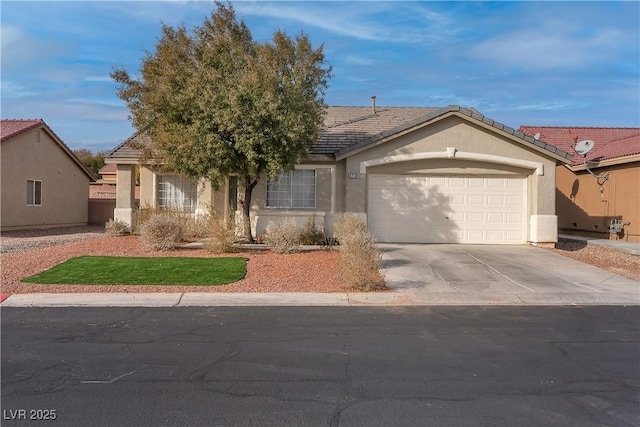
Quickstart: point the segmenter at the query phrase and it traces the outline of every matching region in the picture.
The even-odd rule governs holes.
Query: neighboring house
[[[90,185],[89,194],[90,199],[116,199],[116,164],[107,164],[98,171],[100,178],[98,179]],[[139,201],[139,186],[136,186],[135,195],[135,199]]]
[[[89,186],[89,224],[105,224],[114,218],[114,212],[116,205],[116,164],[109,164],[102,167],[98,172],[101,177]],[[134,197],[136,207],[139,207],[139,200],[140,188],[136,185]]]
[[[115,199],[116,195],[116,164],[110,164],[102,167],[98,172],[101,177],[91,184],[89,190],[89,199]]]
[[[0,228],[4,231],[9,230],[79,226],[88,225],[88,195],[89,185],[93,178],[92,174],[42,119],[22,120],[2,119],[0,123],[1,143],[1,197]]]
[[[571,155],[491,120],[473,109],[457,107],[431,108],[369,107],[329,107],[325,121],[325,131],[306,159],[292,171],[283,173],[276,181],[261,180],[253,191],[251,216],[254,233],[262,234],[269,224],[293,217],[299,224],[312,218],[331,235],[337,214],[346,212],[360,216],[381,242],[552,244],[557,241],[557,220],[555,210],[555,165],[571,162]],[[163,174],[143,165],[140,173],[141,205],[160,206],[176,205],[196,214],[212,207],[220,214],[229,215],[237,206],[237,195],[243,193],[233,176],[216,192],[208,183],[196,183],[180,176]],[[116,147],[106,158],[106,164],[116,164],[118,195],[114,217],[131,224],[135,217],[134,200],[134,172],[139,156],[135,143],[149,143],[144,135],[137,134]]]
[[[117,173],[115,164],[107,164],[101,168],[98,172],[101,178],[96,182],[100,183],[116,185],[116,181]]]
[[[562,150],[574,153],[574,161],[566,165],[559,165],[556,170],[557,200],[556,209],[558,213],[560,230],[567,232],[587,232],[598,237],[640,242],[640,128],[564,127],[522,126],[518,129],[527,135],[540,134],[539,139]],[[576,155],[570,146],[582,140],[592,140],[595,144],[586,157],[586,167],[582,156]],[[614,219],[614,227],[610,226]]]

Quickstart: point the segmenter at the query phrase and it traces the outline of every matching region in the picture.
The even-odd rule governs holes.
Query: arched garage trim
[[[471,160],[512,166],[535,170],[537,175],[544,175],[544,165],[541,163],[527,160],[511,158],[502,156],[470,152],[461,152],[452,147],[448,147],[446,151],[440,152],[429,152],[397,155],[368,160],[360,162],[360,173],[365,174],[368,167],[401,162],[428,159],[450,159]]]

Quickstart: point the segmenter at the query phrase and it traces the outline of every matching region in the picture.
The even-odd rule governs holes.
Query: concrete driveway
[[[568,304],[640,304],[640,283],[540,248],[529,246],[483,245],[458,245],[380,244],[383,255],[383,272],[388,284],[393,290],[416,303],[456,303],[465,304],[490,303],[547,305]]]

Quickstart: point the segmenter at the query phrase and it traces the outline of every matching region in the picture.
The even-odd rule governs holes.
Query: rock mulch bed
[[[158,257],[163,256],[214,257],[220,256],[204,249],[182,249],[164,252],[153,252],[142,247],[137,236],[115,237],[104,237],[104,232],[101,237],[68,242],[30,250],[16,251],[2,254],[1,277],[1,294],[22,293],[38,293],[42,292],[59,293],[125,292],[129,293],[154,292],[343,292],[347,290],[339,284],[336,274],[336,266],[338,255],[337,251],[319,250],[281,255],[266,251],[243,252],[231,254],[233,256],[242,256],[248,258],[247,273],[244,279],[232,284],[220,286],[103,286],[39,285],[21,283],[22,278],[41,272],[72,257],[85,255]],[[27,246],[24,240],[22,250]]]

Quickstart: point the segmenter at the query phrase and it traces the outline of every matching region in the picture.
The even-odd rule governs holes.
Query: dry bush
[[[188,213],[179,213],[183,219],[185,224],[185,238],[190,239],[202,239],[212,237],[214,232],[218,226],[218,219],[213,208],[209,208],[207,213],[204,214],[192,215]]]
[[[181,217],[167,213],[161,213],[157,214],[152,214],[141,226],[140,231],[142,243],[147,247],[153,250],[158,251],[169,250],[174,249],[180,245],[184,240],[185,230],[183,220]]]
[[[298,243],[299,230],[294,221],[290,219],[288,219],[277,225],[270,225],[265,232],[262,239],[266,246],[275,252],[282,254],[299,252],[299,241]]]
[[[139,234],[142,226],[145,223],[150,219],[152,215],[159,214],[162,212],[159,208],[146,206],[140,208],[137,212],[135,218],[135,222],[132,228],[132,232]]]
[[[193,239],[197,239],[204,238],[209,236],[210,223],[212,220],[212,213],[194,216],[192,213],[176,207],[155,207],[145,206],[139,210],[137,217],[137,223],[136,230],[141,230],[142,226],[154,215],[161,214],[174,217],[182,221],[183,226],[184,240]]]
[[[209,219],[207,238],[204,243],[206,249],[214,253],[225,253],[234,252],[238,249],[236,245],[238,238],[236,235],[236,225],[233,218],[219,218],[212,214]]]
[[[110,219],[105,225],[105,233],[110,236],[114,236],[114,237],[126,235],[131,233],[129,226],[125,222],[118,220]]]
[[[301,245],[323,245],[325,242],[325,234],[323,230],[317,227],[315,222],[315,218],[311,218],[298,229],[298,243]]]
[[[382,275],[380,271],[382,264],[382,257],[379,251],[376,239],[367,229],[363,221],[353,215],[343,215],[338,218],[335,226],[336,234],[340,244],[340,255],[338,261],[338,275],[341,281],[354,291],[379,291],[387,289]]]
[[[334,234],[340,244],[342,238],[353,234],[364,233],[368,232],[366,224],[362,220],[356,216],[351,214],[343,214],[338,215],[334,227]]]

